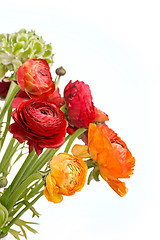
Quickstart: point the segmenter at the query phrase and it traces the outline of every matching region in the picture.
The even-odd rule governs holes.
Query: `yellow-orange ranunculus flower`
[[[48,176],[47,174],[46,182],[46,186],[44,190],[44,194],[48,201],[55,202],[53,203],[58,203],[62,201],[63,200],[63,196],[62,195],[70,196],[74,194],[82,189],[86,181],[87,169],[88,171],[87,164],[80,158],[75,157],[67,153],[61,153],[56,156],[53,157],[50,163],[51,172]]]
[[[80,156],[83,158],[88,158],[88,153],[92,159],[98,163],[98,167],[100,171],[100,174],[102,177],[109,185],[114,191],[122,197],[127,193],[127,189],[124,182],[120,182],[119,178],[129,178],[133,172],[135,164],[135,160],[124,141],[122,141],[120,137],[118,137],[116,133],[106,125],[102,124],[98,126],[92,123],[89,125],[88,140],[88,151],[84,145],[84,149],[79,145],[75,145],[72,150],[72,154],[76,156]]]

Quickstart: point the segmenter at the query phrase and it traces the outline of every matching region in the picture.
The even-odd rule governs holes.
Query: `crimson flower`
[[[22,144],[25,140],[29,146],[30,153],[34,147],[38,155],[42,152],[43,148],[57,148],[61,146],[65,141],[66,129],[68,125],[67,121],[65,120],[65,116],[63,112],[55,105],[51,103],[44,101],[36,99],[32,99],[27,101],[22,102],[12,113],[12,117],[15,122],[9,126],[9,130],[13,135],[13,137],[17,139]]]
[[[8,78],[7,77],[3,77],[5,78],[1,80],[0,83],[0,98],[5,98],[8,92],[11,82],[11,80],[7,81],[4,80]]]
[[[45,99],[45,101],[55,104],[56,106],[60,108],[60,106],[61,108],[63,104],[64,106],[64,99],[65,98],[61,97],[59,90],[59,87],[57,90]],[[17,105],[19,105],[24,101],[29,100],[30,98],[25,91],[22,91],[21,89],[17,92],[16,96],[12,102],[12,108],[15,108],[19,106]]]
[[[86,84],[82,81],[78,81],[78,80],[74,82],[70,81],[67,85],[64,90],[64,97],[68,114],[69,121],[76,127],[79,128],[88,128],[89,124],[89,123],[93,122],[95,118],[95,114],[94,105],[93,106],[91,91],[89,85]]]

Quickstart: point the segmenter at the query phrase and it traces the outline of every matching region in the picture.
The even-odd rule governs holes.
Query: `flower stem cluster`
[[[30,225],[35,223],[22,220],[21,217],[26,211],[30,210],[34,216],[40,217],[33,205],[44,195],[48,201],[55,203],[60,203],[67,196],[71,196],[82,190],[86,182],[89,184],[93,178],[98,183],[102,177],[114,191],[121,197],[127,193],[127,189],[125,183],[120,180],[130,177],[134,170],[135,160],[124,141],[110,128],[105,124],[109,119],[107,114],[95,107],[92,96],[90,86],[82,81],[68,81],[61,96],[59,86],[60,77],[66,74],[66,70],[62,67],[56,69],[56,77],[54,82],[52,79],[49,63],[53,63],[52,58],[51,45],[45,43],[42,38],[37,36],[34,31],[29,32],[22,30],[17,33],[5,35],[6,34],[0,34],[0,78],[4,77],[8,70],[13,71],[13,75],[17,77],[16,81],[11,81],[0,115],[0,150],[1,154],[0,171],[0,238],[4,237],[8,233],[12,234],[16,239],[20,239],[21,235],[27,239],[25,228],[36,234],[36,232]],[[8,176],[12,170],[13,165],[19,161],[20,166],[12,181],[7,181]],[[75,144],[70,152],[75,139],[79,139],[86,145]],[[14,224],[20,228],[21,232],[14,229]],[[59,150],[63,146],[65,150]],[[88,168],[90,172],[88,175]]]

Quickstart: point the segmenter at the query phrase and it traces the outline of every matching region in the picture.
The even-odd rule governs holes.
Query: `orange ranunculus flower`
[[[17,81],[21,89],[21,90],[26,91],[30,98],[46,98],[51,95],[54,91],[55,89],[55,85],[52,79],[49,66],[46,60],[42,59],[37,59],[33,58],[25,61],[19,68],[17,72]]]
[[[67,153],[61,153],[53,157],[50,163],[51,172],[48,176],[47,174],[46,182],[46,186],[44,190],[44,194],[48,201],[55,202],[53,203],[58,203],[62,201],[63,200],[63,196],[61,195],[70,196],[74,194],[82,189],[86,181],[86,177],[88,168],[86,163],[80,158],[75,157]]]
[[[89,125],[88,142],[88,152],[85,147],[82,151],[82,146],[75,145],[72,150],[72,154],[76,156],[80,156],[83,158],[88,158],[88,153],[92,159],[98,163],[98,167],[100,171],[101,176],[118,195],[123,196],[127,193],[127,189],[124,182],[120,182],[119,178],[129,178],[133,172],[135,164],[135,160],[124,141],[122,141],[120,137],[118,137],[116,133],[106,125],[102,124],[98,126],[92,123]]]

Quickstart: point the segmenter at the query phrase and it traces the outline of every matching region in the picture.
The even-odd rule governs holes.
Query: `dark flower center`
[[[48,111],[43,109],[40,109],[40,112],[45,115],[49,114],[48,113]]]

